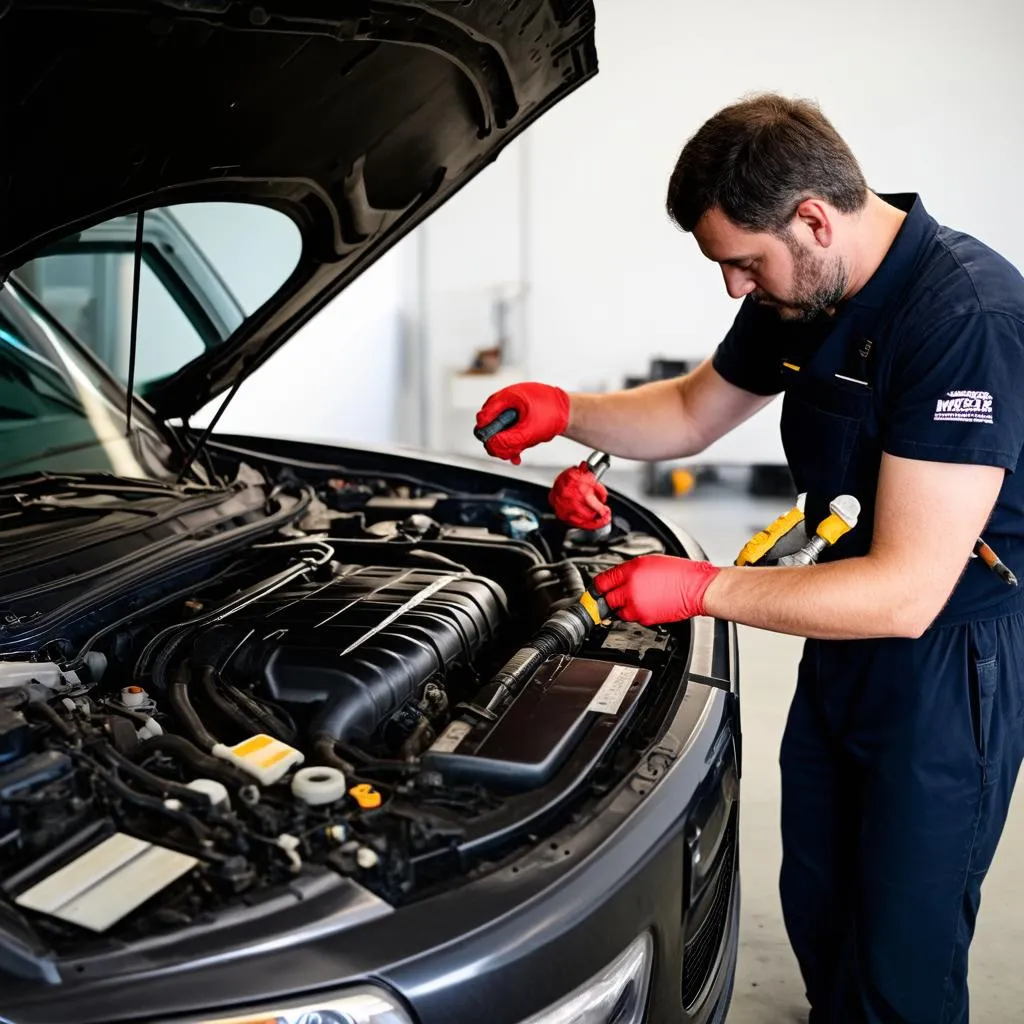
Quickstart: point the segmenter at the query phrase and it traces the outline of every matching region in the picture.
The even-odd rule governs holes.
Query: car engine
[[[0,642],[0,913],[21,919],[43,945],[65,954],[101,940],[124,943],[207,921],[310,879],[343,875],[396,906],[500,863],[612,787],[636,761],[679,688],[665,685],[686,653],[684,633],[620,623],[595,612],[585,590],[592,575],[624,559],[665,549],[659,540],[616,517],[611,534],[598,540],[567,529],[544,510],[497,495],[463,495],[391,480],[276,471],[274,480],[248,467],[229,488],[195,494],[123,491],[112,510],[71,482],[57,500],[94,541],[95,566],[111,565],[113,547],[147,527],[146,544],[191,545],[152,570],[139,547],[119,587],[78,564],[64,577],[38,561],[24,572],[49,579],[43,595],[37,582],[9,600]],[[134,501],[149,512],[111,529]],[[155,519],[166,525],[166,536],[154,540]]]

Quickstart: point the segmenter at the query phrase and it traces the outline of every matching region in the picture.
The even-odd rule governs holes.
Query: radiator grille
[[[720,850],[721,862],[709,911],[696,932],[685,941],[682,970],[682,1001],[685,1009],[690,1010],[698,1000],[713,970],[726,928],[729,914],[734,862],[736,854],[736,823],[733,817]]]

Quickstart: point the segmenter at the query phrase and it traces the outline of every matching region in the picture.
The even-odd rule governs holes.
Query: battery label
[[[637,669],[629,666],[617,665],[612,667],[603,683],[588,705],[586,710],[604,714],[617,714],[625,697],[637,675]]]

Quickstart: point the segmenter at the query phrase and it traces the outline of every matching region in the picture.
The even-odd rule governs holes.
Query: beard
[[[792,294],[784,299],[761,291],[752,294],[755,301],[775,308],[781,319],[802,322],[810,321],[835,309],[845,295],[849,282],[849,271],[841,257],[816,259],[789,234],[785,239],[792,253],[794,278]]]

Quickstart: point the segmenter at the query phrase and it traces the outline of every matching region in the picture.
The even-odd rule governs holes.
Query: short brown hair
[[[783,233],[800,203],[809,197],[824,199],[846,214],[863,208],[869,190],[854,154],[814,102],[762,93],[724,108],[707,121],[685,145],[672,174],[668,190],[667,207],[670,217],[685,231],[690,232],[709,210],[719,207],[731,221],[749,230]]]

